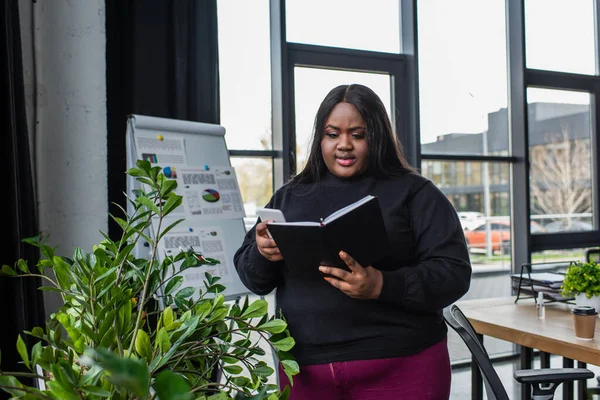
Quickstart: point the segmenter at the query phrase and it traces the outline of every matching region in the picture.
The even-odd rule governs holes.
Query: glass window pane
[[[593,216],[590,139],[592,131],[590,105],[590,97],[588,93],[532,88],[527,89],[528,108],[530,174],[531,220],[541,224],[541,231],[531,233],[551,233],[593,230]]]
[[[595,45],[594,0],[579,0],[575,1],[559,0],[525,0],[526,63],[528,68],[587,74],[596,74]]]
[[[546,263],[578,261],[585,261],[585,257],[587,248],[582,248],[578,249],[550,250],[538,252],[532,252],[532,263]]]
[[[220,122],[226,129],[226,141],[229,149],[267,150],[272,148],[271,110],[270,28],[268,0],[258,0],[249,2],[244,0],[218,0],[219,71],[220,79]],[[244,63],[240,60],[252,60]]]
[[[422,160],[422,174],[433,181],[448,198],[457,210],[469,248],[473,272],[469,291],[462,299],[473,299],[511,296],[511,282],[508,276],[511,269],[511,260],[509,163],[488,163],[465,161],[450,161]],[[449,351],[452,362],[465,361],[470,358],[470,354],[460,339],[453,331],[449,331]],[[486,338],[486,348],[490,354],[510,353],[513,349],[511,343],[491,338]]]
[[[271,158],[260,158],[250,157],[246,158],[238,157],[230,157],[231,163],[235,170],[243,201],[246,214],[245,224],[247,228],[254,225],[257,216],[256,209],[265,206],[270,199],[273,193],[273,164]]]
[[[508,155],[507,94],[505,11],[505,0],[458,0],[454,1],[440,0],[418,1],[419,70],[421,154],[445,154]]]
[[[496,257],[504,253],[510,253],[510,207],[509,184],[509,165],[505,163],[487,163],[475,161],[446,161],[422,160],[422,174],[432,180],[447,196],[458,212],[472,256],[472,261],[478,263],[492,263],[506,261],[503,257]],[[490,236],[485,236],[488,229],[492,231]],[[469,176],[464,172],[468,169],[472,172]]]
[[[400,33],[398,0],[359,1],[338,0],[286,0],[286,40],[292,42],[355,49],[395,53],[400,53]]]
[[[382,99],[389,116],[391,107],[391,84],[389,75],[370,73],[355,72],[298,67],[294,69],[295,79],[295,109],[296,131],[296,163],[298,172],[303,169],[307,158],[313,133],[314,121],[319,105],[331,89],[342,84],[362,84],[372,89]]]

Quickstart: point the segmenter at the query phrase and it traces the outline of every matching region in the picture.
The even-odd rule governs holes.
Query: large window
[[[591,126],[590,97],[589,93],[532,88],[527,89],[528,106],[528,122],[530,173],[530,197],[531,219],[541,224],[544,233],[555,233],[593,230],[592,174],[591,143]]]
[[[529,213],[531,220],[539,222],[545,229],[541,232],[532,232],[530,251],[538,253],[548,251],[554,254],[561,251],[568,257],[573,250],[598,245],[600,238],[597,213],[599,198],[598,188],[600,141],[596,124],[600,115],[598,100],[600,84],[597,67],[600,61],[597,46],[598,0],[580,0],[575,2],[524,0],[525,45],[526,63],[524,82],[526,89],[527,127],[528,182]]]
[[[595,122],[600,119],[597,32],[598,0],[452,0],[417,0],[417,4],[396,0],[380,0],[373,2],[334,0],[217,0],[219,9],[221,97],[221,122],[227,130],[227,143],[240,180],[247,214],[253,217],[255,208],[264,205],[278,185],[303,168],[312,136],[316,109],[328,91],[342,83],[363,83],[374,89],[383,99],[403,145],[417,168],[440,188],[458,212],[469,247],[474,273],[470,290],[465,299],[512,295],[509,274],[525,262],[582,259],[584,249],[600,244],[598,206],[600,199],[598,188],[600,139]],[[450,334],[450,350],[453,362],[469,356],[463,344]],[[514,351],[509,343],[491,340],[485,343],[491,355]]]
[[[445,161],[423,160],[422,165],[422,174],[432,180],[446,195],[457,211],[462,225],[473,263],[493,268],[510,264],[511,237],[510,232],[510,210],[509,167],[508,163],[494,163],[474,161]]]
[[[418,2],[419,78],[421,151],[423,155],[437,154],[508,155],[508,151],[506,47],[504,0],[462,0],[458,1],[428,0]]]
[[[352,49],[356,49],[396,53],[400,53],[399,0],[356,1],[342,0],[286,0],[286,13],[287,41],[291,42]]]
[[[525,0],[526,55],[527,68],[587,74],[596,74],[595,45],[595,28],[594,17],[595,13],[594,0],[578,0],[574,1],[556,0]]]
[[[220,124],[226,128],[225,138],[229,151],[239,157],[231,157],[231,162],[236,171],[249,223],[254,220],[256,208],[264,206],[273,193],[273,167],[271,107],[271,72],[269,0],[258,0],[250,2],[239,0],[218,0],[217,5],[218,14],[220,97]],[[265,159],[265,150],[270,157]]]
[[[448,198],[458,213],[469,250],[473,271],[471,287],[464,299],[510,296],[511,292],[510,274],[512,267],[512,259],[510,171],[510,155],[506,42],[505,0],[462,0],[449,2],[442,0],[423,0],[418,2],[418,10],[419,75],[421,166],[422,174],[432,180]],[[450,356],[453,362],[463,361],[471,355],[452,331],[449,335]],[[486,338],[486,347],[492,356],[513,352],[511,343]]]

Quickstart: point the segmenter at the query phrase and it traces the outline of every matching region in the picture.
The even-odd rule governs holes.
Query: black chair
[[[469,349],[476,361],[482,374],[488,399],[493,400],[509,400],[509,397],[492,364],[489,356],[470,323],[458,306],[453,305],[443,311],[445,322],[458,333]],[[591,378],[595,376],[589,369],[573,368],[563,368],[561,369],[541,369],[519,370],[514,373],[515,380],[520,383],[532,385],[532,400],[548,400],[553,399],[555,390],[561,383]]]
[[[593,261],[597,263],[600,263],[600,248],[594,248],[592,249],[588,249],[585,254],[585,261],[588,262]]]

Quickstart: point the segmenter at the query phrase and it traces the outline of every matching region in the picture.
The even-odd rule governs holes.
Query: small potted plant
[[[600,310],[600,265],[593,261],[585,262],[573,262],[569,267],[565,275],[562,287],[562,295],[566,297],[575,296],[576,305],[588,305]]]
[[[0,392],[4,391],[16,398],[60,400],[163,400],[288,399],[289,388],[281,392],[268,378],[275,372],[261,357],[268,346],[276,356],[283,370],[290,378],[298,372],[298,365],[288,351],[295,345],[285,321],[268,315],[267,303],[263,299],[250,302],[247,296],[241,303],[229,304],[222,293],[225,289],[216,276],[205,273],[205,288],[185,287],[181,272],[189,268],[201,269],[219,262],[189,249],[163,258],[158,257],[158,244],[162,236],[183,220],[165,226],[165,217],[182,203],[182,197],[176,194],[176,181],[167,179],[161,169],[144,160],[127,172],[150,189],[136,191],[135,198],[128,199],[135,210],[121,218],[112,216],[122,229],[122,235],[116,242],[106,236],[90,253],[78,248],[72,257],[59,256],[54,249],[46,244],[43,236],[25,240],[40,249],[43,258],[35,267],[19,259],[14,266],[2,265],[1,273],[15,279],[38,276],[48,284],[40,289],[56,291],[62,296],[63,304],[42,327],[36,327],[27,333],[35,343],[28,349],[22,337],[18,337],[16,346],[28,372],[11,372],[0,369]],[[139,240],[148,241],[151,250],[147,258],[137,258],[132,250]],[[24,376],[42,383],[33,387],[20,381]],[[146,233],[154,220],[158,226],[152,236]]]

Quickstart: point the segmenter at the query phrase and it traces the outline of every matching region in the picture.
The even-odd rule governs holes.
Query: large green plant
[[[107,237],[89,253],[77,248],[72,258],[58,256],[42,236],[25,241],[40,248],[42,256],[36,268],[30,268],[24,260],[18,260],[14,267],[3,265],[2,274],[17,278],[37,276],[49,284],[41,289],[59,292],[64,303],[43,327],[37,327],[26,333],[39,340],[29,350],[19,335],[17,349],[29,373],[11,373],[0,369],[0,387],[15,398],[72,399],[237,399],[286,399],[289,392],[287,388],[282,393],[268,379],[275,371],[260,357],[265,355],[264,346],[270,346],[290,380],[298,371],[298,365],[288,352],[294,345],[285,321],[268,315],[267,303],[261,299],[250,303],[247,296],[239,303],[226,301],[218,277],[205,273],[204,290],[183,286],[182,270],[218,263],[190,249],[160,259],[157,255],[158,241],[182,220],[166,225],[166,217],[181,204],[183,198],[175,193],[176,181],[167,179],[161,169],[145,161],[137,161],[137,167],[127,171],[147,188],[135,192],[135,198],[128,199],[134,212],[123,212],[124,218],[112,216],[122,229],[122,237],[116,242]],[[150,243],[150,257],[137,259],[132,251],[140,239]],[[45,388],[26,386],[19,379],[26,376],[43,380]],[[153,220],[155,224],[154,235],[146,235]]]
[[[588,299],[594,296],[600,295],[600,265],[592,261],[584,262],[574,262],[569,266],[565,275],[562,287],[562,292],[563,296],[570,296],[582,293],[585,294]]]

